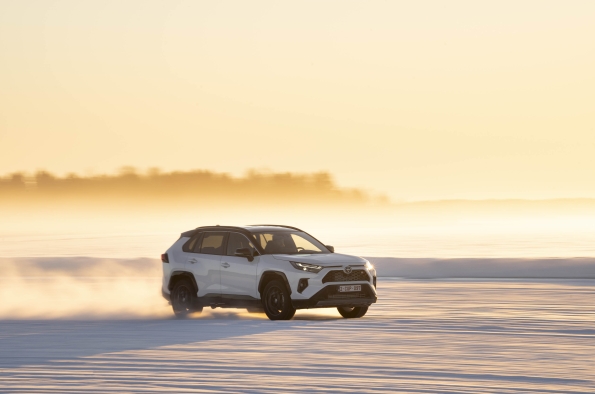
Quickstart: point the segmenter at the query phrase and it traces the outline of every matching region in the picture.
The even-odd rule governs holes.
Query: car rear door
[[[227,236],[227,232],[202,232],[200,239],[195,243],[194,252],[190,254],[185,268],[193,274],[197,282],[198,288],[198,296],[220,297],[221,293],[221,278],[220,274],[221,268],[221,260],[226,242]]]
[[[255,252],[254,246],[245,235],[235,232],[231,232],[229,236],[225,255],[222,257],[221,270],[221,291],[223,295],[240,296],[248,296],[258,298],[256,278],[257,274],[257,265],[260,257],[255,255],[252,261],[245,257],[239,257],[234,255],[236,250],[240,248],[248,248]]]

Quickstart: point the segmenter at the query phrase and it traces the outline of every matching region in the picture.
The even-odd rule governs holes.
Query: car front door
[[[226,252],[221,261],[221,291],[223,295],[238,296],[248,296],[258,298],[256,278],[257,274],[257,265],[260,257],[255,255],[252,261],[245,257],[239,257],[234,255],[237,249],[244,248],[250,248],[256,254],[254,246],[245,235],[239,233],[231,232],[229,235]]]
[[[186,269],[192,273],[197,281],[198,289],[198,296],[220,297],[221,293],[221,260],[224,250],[227,234],[226,232],[203,232],[193,248],[193,253],[189,253],[186,265]]]

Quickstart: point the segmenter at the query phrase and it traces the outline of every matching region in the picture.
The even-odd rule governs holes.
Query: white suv
[[[218,226],[201,227],[182,233],[180,238],[162,255],[163,269],[162,295],[171,303],[176,316],[183,317],[192,312],[201,312],[204,306],[219,307],[246,308],[250,311],[264,311],[271,320],[290,320],[297,309],[336,307],[344,318],[358,318],[363,316],[371,304],[377,302],[376,283],[376,271],[368,261],[359,257],[334,253],[333,246],[326,246],[310,235],[295,227],[275,225],[253,225],[244,227]]]

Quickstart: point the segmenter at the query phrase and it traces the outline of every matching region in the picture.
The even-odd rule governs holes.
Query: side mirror
[[[250,262],[254,260],[253,254],[250,248],[238,248],[235,253],[234,255],[238,257],[243,257],[247,258]]]
[[[326,248],[332,253],[336,252],[335,251],[334,247],[330,245],[325,245]]]

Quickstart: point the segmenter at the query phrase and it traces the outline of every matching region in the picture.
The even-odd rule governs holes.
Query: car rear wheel
[[[171,294],[171,304],[176,317],[181,318],[185,318],[191,313],[196,311],[201,312],[203,307],[196,308],[194,307],[196,296],[194,289],[190,281],[184,279],[177,282],[174,287]]]
[[[337,308],[340,314],[345,318],[358,318],[363,317],[366,313],[369,307],[365,306],[363,307],[339,307]]]
[[[265,313],[270,320],[290,320],[294,315],[296,311],[291,302],[289,293],[285,285],[279,281],[275,280],[271,280],[265,287],[263,292],[262,301]]]

